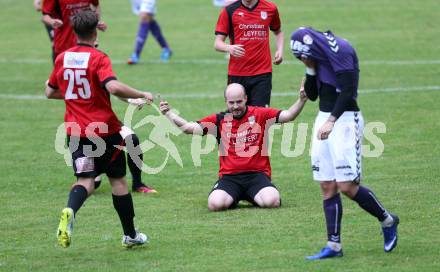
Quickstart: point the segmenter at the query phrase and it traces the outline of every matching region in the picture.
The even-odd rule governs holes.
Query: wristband
[[[306,67],[306,74],[311,76],[315,76],[316,74],[316,72],[314,68],[312,68]]]

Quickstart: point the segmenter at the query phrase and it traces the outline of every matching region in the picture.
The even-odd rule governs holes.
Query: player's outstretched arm
[[[161,101],[160,104],[160,111],[173,123],[186,134],[203,135],[203,130],[200,124],[199,124],[195,122],[189,122],[175,113],[171,111],[171,107],[169,105],[167,101]]]
[[[148,101],[146,99],[142,98],[130,98],[116,97],[119,99],[131,105],[132,105],[136,106],[139,110],[142,109],[145,104],[148,104]]]
[[[307,100],[307,98],[306,94],[304,90],[304,84],[305,80],[303,80],[301,84],[301,87],[299,93],[299,97],[297,101],[287,110],[284,110],[280,113],[278,121],[279,123],[283,123],[291,121],[295,119],[299,115],[303,108]]]
[[[151,103],[154,99],[152,94],[148,92],[142,92],[135,89],[117,80],[109,80],[105,85],[106,90],[110,93],[118,97],[123,98],[143,98],[147,100],[147,103]]]

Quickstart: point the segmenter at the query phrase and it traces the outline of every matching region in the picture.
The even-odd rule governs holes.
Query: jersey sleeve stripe
[[[277,113],[276,118],[276,123],[279,123],[279,118],[282,111],[281,110]]]
[[[53,85],[49,83],[48,82],[48,86],[53,89],[56,90],[58,89],[58,87]]]
[[[215,35],[221,35],[228,36],[228,34],[223,32],[217,31],[215,31]]]
[[[101,86],[105,89],[106,89],[105,86],[107,83],[113,80],[117,80],[117,78],[113,76],[107,78],[101,82]]]
[[[196,121],[197,124],[199,124],[203,131],[203,132],[202,136],[206,136],[208,132],[208,130],[209,130],[206,126],[202,125],[200,121]]]

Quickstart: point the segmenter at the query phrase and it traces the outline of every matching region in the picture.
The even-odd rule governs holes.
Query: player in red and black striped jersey
[[[94,179],[102,173],[106,173],[112,186],[113,204],[120,218],[124,233],[122,244],[126,247],[143,244],[147,241],[146,235],[135,230],[133,221],[134,213],[132,198],[128,190],[125,178],[125,155],[117,147],[125,144],[120,134],[121,125],[111,107],[110,94],[123,98],[142,98],[152,102],[153,98],[151,93],[138,91],[118,81],[113,73],[110,58],[94,47],[97,37],[98,16],[92,11],[85,10],[77,12],[72,18],[72,24],[78,39],[78,45],[60,54],[56,59],[54,68],[47,83],[46,92],[47,97],[53,99],[64,99],[66,106],[66,110],[64,119],[68,138],[69,148],[72,154],[73,167],[77,182],[73,185],[69,195],[67,207],[63,209],[58,231],[58,240],[61,246],[66,247],[70,246],[73,221],[77,212],[90,194],[94,192]]]
[[[230,57],[228,69],[228,84],[233,83],[238,83],[244,86],[248,97],[248,105],[259,106],[268,106],[270,103],[270,98],[272,86],[272,62],[270,50],[270,30],[275,34],[276,42],[276,49],[273,63],[277,65],[282,62],[284,37],[281,28],[281,23],[277,7],[275,4],[265,0],[240,0],[222,9],[216,26],[215,33],[216,37],[214,46],[217,51],[226,52],[230,52]],[[224,41],[229,37],[229,45]]]
[[[99,0],[44,0],[42,8],[43,16],[43,22],[48,26],[55,28],[55,38],[53,42],[53,61],[55,62],[56,56],[68,49],[77,45],[77,39],[74,33],[70,20],[71,17],[76,13],[83,10],[92,10],[96,12],[99,18],[100,9],[99,8]],[[148,193],[156,191],[142,182],[141,175],[141,171],[132,160],[131,155],[128,158],[128,164],[131,174],[133,182],[132,189],[135,192]],[[132,131],[128,136],[130,139],[123,138],[129,142],[131,138],[135,146],[137,146],[139,142],[137,135]],[[103,31],[107,28],[104,22],[99,22],[97,28]],[[100,177],[97,177],[96,188],[100,186]],[[138,153],[141,158],[143,153]]]
[[[99,18],[100,13],[99,0],[44,0],[42,6],[42,21],[48,26],[54,29],[54,35],[53,48],[54,50],[53,61],[55,61],[56,57],[61,53],[77,44],[77,41],[70,20],[73,15],[80,11],[87,10],[92,10],[96,12]],[[107,27],[105,23],[99,21],[98,26],[98,30],[105,31]]]
[[[210,115],[196,122],[189,122],[171,111],[167,101],[162,101],[159,108],[170,120],[187,134],[205,135],[210,134],[216,135],[219,146],[219,160],[220,164],[219,179],[214,186],[208,198],[208,208],[212,211],[217,211],[235,207],[240,200],[246,200],[259,207],[266,208],[275,208],[280,206],[280,196],[278,191],[271,181],[271,168],[266,145],[268,138],[268,128],[275,123],[284,123],[294,120],[300,113],[306,101],[305,92],[301,90],[299,99],[287,110],[280,110],[246,105],[247,99],[243,85],[232,83],[225,89],[225,100],[228,111]]]

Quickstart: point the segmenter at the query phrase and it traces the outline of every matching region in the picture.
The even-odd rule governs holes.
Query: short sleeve
[[[230,31],[229,26],[229,16],[227,12],[226,8],[223,8],[219,16],[216,27],[215,32],[216,35],[223,35],[228,36]]]
[[[275,32],[281,29],[281,22],[278,10],[279,9],[275,8],[274,15],[272,18],[270,26],[270,29]]]
[[[55,15],[56,11],[55,4],[55,0],[43,0],[42,7],[42,13],[45,15],[49,15],[53,17]]]
[[[116,75],[114,73],[112,69],[112,66],[110,58],[108,56],[104,55],[101,59],[100,64],[97,68],[97,73],[99,81],[103,87],[108,81],[116,79]]]
[[[265,117],[265,121],[266,120],[274,119],[275,122],[278,122],[279,116],[281,112],[281,110],[272,108],[260,108],[264,110]]]
[[[216,123],[217,121],[217,116],[216,114],[212,114],[203,118],[196,122],[199,123],[202,127],[203,131],[203,135],[209,134],[216,135],[217,131]]]
[[[53,89],[55,90],[59,88],[57,76],[57,69],[54,68],[49,78],[48,86]]]
[[[64,54],[61,54],[56,58],[53,70],[49,78],[48,85],[50,87],[53,89],[59,89],[59,84],[57,75],[59,70],[61,69],[64,58]]]

